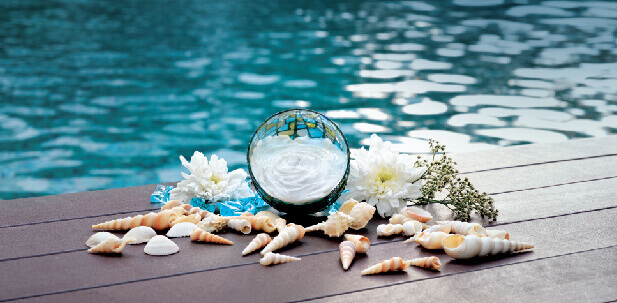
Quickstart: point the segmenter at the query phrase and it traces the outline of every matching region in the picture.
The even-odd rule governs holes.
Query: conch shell
[[[366,253],[370,247],[370,242],[368,238],[364,236],[360,235],[350,234],[345,234],[345,238],[347,241],[351,241],[355,246],[355,251],[358,253]]]
[[[110,238],[118,239],[120,238],[111,233],[107,232],[98,232],[89,237],[90,238],[86,241],[86,245],[91,248],[98,245],[99,244]]]
[[[174,211],[168,210],[164,210],[158,213],[151,213],[144,215],[138,215],[134,217],[130,217],[119,219],[109,221],[92,226],[93,229],[122,230],[128,230],[134,227],[141,226],[146,226],[151,227],[156,230],[161,230],[169,228],[172,221],[178,218],[178,216]]]
[[[348,215],[352,218],[350,227],[356,230],[364,228],[372,218],[375,212],[376,208],[365,202],[362,202],[357,204],[353,207]]]
[[[504,230],[485,230],[486,233],[489,238],[496,238],[504,240],[509,240],[509,233],[508,233]]]
[[[270,211],[261,211],[259,212],[254,215],[258,217],[260,216],[264,216],[269,218],[273,220],[275,227],[278,232],[281,232],[285,227],[287,225],[287,221],[276,214]]]
[[[125,237],[132,237],[136,240],[128,244],[134,245],[132,244],[139,244],[147,242],[155,236],[157,235],[155,230],[150,227],[146,226],[138,226],[129,230],[124,236]]]
[[[121,253],[127,244],[135,240],[135,238],[129,237],[125,237],[121,239],[111,237],[87,250],[88,252],[95,253]]]
[[[348,270],[349,267],[355,256],[356,250],[355,245],[353,242],[349,241],[343,241],[339,246],[340,256],[342,265],[344,270]]]
[[[441,249],[443,248],[442,243],[442,241],[448,234],[441,232],[434,232],[430,233],[422,232],[415,238],[415,241],[425,248],[428,249]]]
[[[408,265],[412,265],[416,266],[430,269],[439,270],[441,266],[441,263],[438,257],[432,256],[431,257],[417,258],[407,261],[410,264]]]
[[[269,235],[265,233],[261,233],[256,236],[246,247],[242,252],[243,257],[244,256],[253,252],[265,246],[269,243],[270,243],[272,239]]]
[[[429,221],[433,218],[430,212],[414,206],[410,207],[406,207],[402,209],[401,209],[399,213],[407,217],[422,222],[420,223],[425,223]]]
[[[352,198],[344,202],[343,202],[338,211],[342,212],[345,214],[350,215],[350,213],[354,206],[356,206],[359,202]]]
[[[200,215],[196,213],[194,214],[193,214],[185,216],[181,216],[177,219],[173,221],[170,223],[170,227],[172,227],[177,224],[180,223],[187,222],[195,224],[199,223],[202,219]]]
[[[162,235],[157,235],[148,242],[144,248],[144,253],[157,256],[170,255],[179,252],[179,246],[166,237]]]
[[[320,230],[324,231],[325,234],[331,237],[338,237],[342,235],[351,225],[352,218],[349,216],[341,212],[336,212],[331,214],[326,221],[317,224],[306,228],[307,233],[308,232]]]
[[[409,236],[411,236],[421,232],[422,230],[422,225],[419,221],[415,221],[411,220],[413,221],[408,221],[403,224],[384,224],[378,225],[377,230],[377,236],[390,236],[394,234],[403,234]]]
[[[439,224],[431,226],[424,230],[424,232],[430,233],[431,232],[437,232],[437,231],[446,233],[447,234],[451,232],[451,225],[440,225]]]
[[[397,271],[402,271],[406,269],[409,265],[409,264],[399,257],[393,257],[392,259],[386,260],[382,262],[369,267],[361,272],[361,275],[368,275],[380,273],[384,272]]]
[[[195,228],[191,233],[190,236],[191,240],[201,242],[209,242],[213,243],[224,244],[233,245],[233,242],[229,240],[219,236],[211,233],[199,228]]]
[[[196,224],[197,226],[198,227],[208,232],[215,232],[220,231],[226,228],[228,223],[228,218],[213,214],[211,214],[200,222]]]
[[[461,235],[449,235],[443,239],[443,247],[446,253],[451,257],[457,259],[466,259],[476,257],[480,257],[529,249],[535,248],[532,244],[521,242],[484,237],[480,237],[473,235],[469,235],[465,236]]]
[[[292,223],[290,223],[261,251],[261,254],[264,255],[268,252],[272,252],[290,244],[296,241],[300,241],[303,237],[305,233],[305,229],[301,225],[297,225]]]
[[[171,209],[175,207],[182,206],[184,203],[182,201],[176,200],[170,200],[161,207],[161,210],[166,210]]]
[[[457,221],[438,221],[437,224],[442,225],[451,225],[451,232],[455,234],[466,235],[487,236],[485,229],[480,224],[476,223],[472,223]]]
[[[228,227],[244,234],[247,234],[251,233],[251,224],[248,220],[244,219],[229,219],[227,223]]]
[[[389,219],[389,223],[392,224],[403,224],[408,221],[418,221],[405,216],[401,214],[395,214]]]
[[[300,258],[284,255],[279,254],[271,252],[267,252],[260,260],[260,264],[265,266],[270,265],[285,263],[302,260]]]
[[[240,217],[241,219],[245,219],[249,221],[253,230],[261,230],[267,233],[270,233],[276,230],[277,230],[273,220],[269,217],[263,216],[257,216],[253,215],[250,213],[243,213]]]
[[[188,222],[182,222],[177,224],[176,224],[170,228],[166,235],[168,238],[181,237],[185,237],[190,236],[191,232],[195,229],[198,228],[194,223]]]

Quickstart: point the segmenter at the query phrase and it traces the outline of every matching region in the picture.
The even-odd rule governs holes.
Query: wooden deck
[[[112,301],[177,302],[295,302],[314,301],[345,302],[356,300],[367,302],[390,301],[399,302],[526,302],[603,302],[617,299],[617,136],[596,139],[581,139],[563,143],[520,146],[456,155],[460,169],[480,189],[491,193],[500,212],[498,221],[490,224],[509,231],[512,239],[534,243],[537,247],[529,252],[462,262],[453,260],[442,252],[434,252],[400,242],[403,238],[376,238],[375,227],[384,219],[373,219],[364,234],[370,238],[372,244],[367,256],[357,256],[349,271],[343,271],[340,265],[338,247],[340,240],[308,234],[300,243],[285,249],[283,253],[301,257],[302,261],[270,267],[260,266],[258,253],[241,258],[240,252],[253,237],[229,233],[224,234],[236,245],[224,246],[192,243],[188,238],[173,239],[180,247],[180,253],[165,257],[156,257],[143,254],[143,245],[128,246],[121,256],[94,255],[86,252],[85,240],[92,234],[91,225],[111,219],[139,214],[150,210],[149,196],[155,185],[34,198],[0,201],[0,301],[53,302],[107,302]],[[394,256],[405,258],[438,255],[444,265],[439,273],[410,267],[406,272],[374,276],[360,276],[360,271],[370,265]],[[439,206],[428,206],[437,219],[450,219],[450,213]]]

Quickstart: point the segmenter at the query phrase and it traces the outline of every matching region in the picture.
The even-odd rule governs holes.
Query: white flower
[[[216,155],[212,155],[210,161],[200,152],[196,151],[192,157],[190,164],[182,155],[180,158],[182,165],[189,169],[190,175],[182,173],[185,180],[179,182],[176,187],[170,193],[170,198],[186,202],[195,197],[200,197],[210,202],[216,202],[234,199],[239,199],[249,197],[254,195],[245,181],[247,174],[243,169],[237,169],[228,173],[227,162],[223,159],[219,159]]]
[[[405,199],[413,199],[421,197],[421,183],[416,181],[425,173],[425,168],[414,168],[415,159],[408,155],[398,153],[389,141],[384,142],[381,138],[374,134],[370,138],[370,146],[368,151],[363,148],[351,152],[352,159],[350,163],[350,173],[346,189],[350,191],[345,193],[342,199],[353,198],[360,201],[366,200],[368,204],[375,206],[382,217],[390,216],[406,206]]]

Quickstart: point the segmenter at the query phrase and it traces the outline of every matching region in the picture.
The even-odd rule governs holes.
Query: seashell
[[[263,216],[271,218],[273,221],[280,218],[281,217],[273,212],[269,211],[261,211],[257,213],[256,212],[255,216]]]
[[[305,229],[301,225],[297,225],[292,223],[290,223],[261,251],[262,256],[268,252],[275,251],[296,241],[300,241],[303,237],[305,233]]]
[[[98,232],[90,236],[86,242],[86,245],[91,248],[103,242],[108,239],[113,238],[118,239],[120,238],[111,233],[107,232]]]
[[[219,236],[211,233],[199,228],[195,228],[190,234],[190,236],[191,240],[201,242],[208,242],[213,243],[224,244],[233,245],[233,242],[229,240]]]
[[[412,220],[413,221],[408,221],[403,224],[384,224],[378,225],[377,230],[377,236],[390,236],[396,234],[403,234],[409,236],[411,236],[421,232],[422,228],[422,224],[418,221]]]
[[[213,214],[211,214],[200,222],[196,223],[197,227],[209,232],[215,232],[220,231],[226,228],[228,223],[228,218]]]
[[[188,210],[188,215],[197,214],[199,214],[202,219],[206,218],[207,217],[212,213],[206,210],[202,210],[201,208],[197,207],[193,207]]]
[[[148,242],[144,248],[144,253],[157,256],[170,255],[178,252],[180,248],[176,244],[165,236],[161,235],[157,235]]]
[[[446,237],[448,234],[441,232],[434,232],[430,233],[422,232],[415,238],[415,241],[425,248],[428,249],[439,249],[443,248],[442,243],[442,239]]]
[[[395,214],[389,219],[389,223],[392,224],[402,224],[408,221],[416,221],[401,214]]]
[[[184,208],[181,206],[177,206],[170,209],[180,216],[184,216],[188,214],[188,211]]]
[[[173,221],[170,223],[170,227],[172,227],[177,224],[185,222],[196,224],[200,222],[202,218],[201,217],[199,214],[190,214],[192,215],[185,216],[181,216],[177,219]]]
[[[476,223],[472,223],[457,221],[438,221],[437,224],[442,225],[447,225],[451,226],[451,232],[455,234],[466,235],[487,236],[485,229],[480,224]]]
[[[261,233],[256,236],[247,246],[242,252],[243,257],[244,256],[253,252],[265,246],[269,243],[270,243],[272,239],[269,235],[265,233]]]
[[[496,238],[504,240],[509,240],[509,233],[508,233],[504,230],[485,230],[486,233],[489,238]]]
[[[274,222],[276,228],[279,233],[285,228],[287,224],[286,220],[282,218],[277,218],[279,219],[275,219]]]
[[[229,219],[227,223],[229,228],[233,229],[244,234],[248,234],[251,233],[251,225],[249,221],[245,219]]]
[[[276,230],[276,227],[273,220],[271,218],[264,216],[256,216],[249,213],[245,213],[240,216],[240,218],[248,220],[251,224],[252,229],[255,230],[261,230],[265,232],[270,233]]]
[[[441,263],[438,257],[432,256],[431,257],[417,258],[407,261],[410,264],[408,265],[412,265],[416,266],[430,269],[439,270],[441,266]]]
[[[357,230],[365,227],[372,218],[375,212],[376,208],[365,202],[357,203],[351,210],[349,215],[352,219],[350,227],[353,229]]]
[[[176,224],[170,228],[166,235],[169,238],[181,237],[185,237],[190,236],[191,232],[196,228],[198,228],[194,223],[188,222],[181,222],[177,224]]]
[[[348,270],[349,267],[355,256],[356,250],[355,245],[353,242],[349,241],[343,241],[339,246],[340,256],[342,265],[344,270]]]
[[[93,229],[122,230],[128,230],[134,227],[141,226],[146,226],[151,227],[155,230],[161,230],[169,228],[172,221],[178,218],[178,216],[174,211],[168,210],[164,210],[158,213],[151,213],[144,215],[138,215],[134,217],[130,217],[119,219],[109,221],[92,226]]]
[[[412,220],[413,221],[408,221],[404,223],[403,224],[403,234],[407,236],[412,236],[421,233],[423,228],[422,224],[418,221]]]
[[[128,243],[131,244],[139,244],[147,242],[152,238],[157,235],[155,230],[150,227],[146,226],[139,226],[133,228],[127,232],[124,236],[125,237],[132,237],[136,239],[134,242]]]
[[[380,273],[384,272],[397,271],[401,271],[406,269],[410,265],[399,257],[393,257],[392,259],[386,260],[382,262],[369,267],[361,272],[361,275],[368,275]]]
[[[351,211],[359,202],[352,198],[344,202],[343,202],[338,211],[339,211],[345,214],[350,215]]]
[[[370,242],[368,238],[364,236],[360,235],[350,234],[345,234],[345,239],[354,243],[356,252],[359,253],[366,253],[370,247]]]
[[[433,232],[437,232],[437,231],[446,233],[447,234],[451,232],[451,225],[441,225],[437,224],[429,227],[426,229],[424,229],[424,232],[429,232],[427,233]]]
[[[326,221],[317,224],[306,228],[307,233],[308,232],[320,230],[324,231],[325,234],[331,237],[338,237],[342,235],[351,225],[351,217],[341,212],[336,212],[331,214]]]
[[[535,248],[532,244],[521,242],[484,237],[480,237],[473,235],[469,235],[465,236],[461,235],[449,235],[443,239],[443,247],[446,253],[451,257],[457,259],[466,259],[476,257],[480,257],[529,249]]]
[[[260,260],[260,264],[265,266],[291,262],[293,261],[297,261],[301,260],[300,258],[284,255],[279,254],[271,252],[267,252]]]
[[[183,202],[182,202],[178,200],[170,200],[161,207],[161,210],[166,210],[171,209],[175,207],[183,205]]]
[[[135,240],[135,238],[129,237],[123,237],[122,239],[110,237],[105,240],[97,245],[89,249],[88,248],[88,252],[93,253],[121,253],[124,249],[127,244]]]
[[[422,222],[420,223],[425,223],[429,221],[433,218],[430,212],[414,206],[410,207],[406,207],[400,210],[400,214],[401,214],[407,217]]]

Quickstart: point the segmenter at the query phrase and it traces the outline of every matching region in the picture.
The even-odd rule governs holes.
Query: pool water
[[[181,179],[179,154],[189,158],[195,150],[225,158],[232,169],[246,166],[245,151],[253,131],[268,116],[286,108],[305,107],[320,111],[338,123],[353,149],[362,146],[373,132],[396,144],[402,151],[416,153],[427,152],[426,138],[439,139],[452,152],[474,151],[508,145],[558,141],[614,134],[617,130],[617,1],[521,1],[497,0],[407,1],[130,1],[57,0],[53,1],[9,0],[0,2],[0,199],[6,199],[175,181]]]

